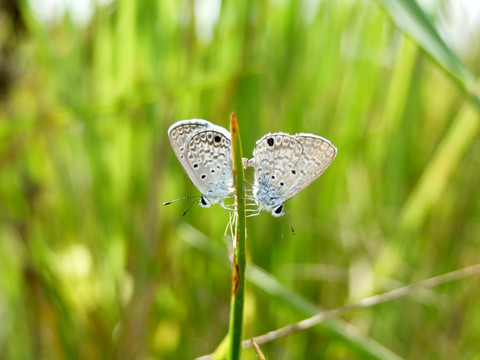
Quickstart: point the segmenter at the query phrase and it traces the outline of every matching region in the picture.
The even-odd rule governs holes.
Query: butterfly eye
[[[275,214],[281,214],[281,213],[283,209],[283,204],[281,205],[276,209],[275,209],[274,213],[275,211]]]
[[[203,196],[201,198],[201,204],[205,206],[209,205],[208,204]]]
[[[271,137],[267,139],[267,143],[270,147],[274,145],[274,139]]]

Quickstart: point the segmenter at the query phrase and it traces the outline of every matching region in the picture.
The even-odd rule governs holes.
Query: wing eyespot
[[[202,174],[201,177],[203,179],[207,178],[206,177],[206,174]]]
[[[271,148],[274,144],[274,140],[273,137],[271,137],[267,139],[267,143]]]

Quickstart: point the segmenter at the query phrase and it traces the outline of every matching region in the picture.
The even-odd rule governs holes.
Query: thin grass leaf
[[[260,347],[256,343],[253,338],[250,339],[251,343],[251,344],[254,348],[255,352],[257,356],[260,360],[267,360],[265,356]]]
[[[404,287],[398,288],[383,294],[376,295],[363,299],[357,303],[346,305],[336,309],[321,312],[311,317],[270,332],[243,342],[243,347],[246,348],[253,346],[256,348],[259,344],[263,344],[292,334],[296,332],[308,329],[319,324],[328,319],[338,317],[347,312],[371,307],[403,297],[408,296],[421,289],[433,288],[446,283],[474,276],[480,274],[480,264],[475,264],[468,267],[430,278]]]
[[[330,320],[319,324],[319,327],[334,338],[338,339],[345,343],[351,351],[366,359],[375,359],[379,360],[384,359],[397,360],[402,359],[390,350],[374,340],[363,335],[353,327],[342,320],[338,319],[330,319]],[[300,295],[283,284],[274,276],[254,264],[249,264],[245,274],[248,281],[274,298],[288,304],[300,314],[306,316],[312,316],[324,310],[321,307],[304,298]],[[228,258],[220,245],[215,244],[202,233],[190,226],[185,224],[181,229],[180,234],[180,238],[187,243],[207,254],[210,258],[222,263],[225,267],[230,266]],[[215,355],[202,357],[197,359],[221,359],[223,346],[219,345],[215,351]]]
[[[230,341],[229,346],[228,360],[238,360],[241,356],[241,342],[243,338],[243,320],[245,296],[245,279],[246,257],[246,223],[245,200],[245,181],[243,165],[243,159],[239,126],[237,120],[236,115],[232,113],[230,123],[230,130],[232,138],[232,162],[234,178],[236,211],[236,227],[234,243],[235,244],[232,271],[232,291],[229,337]]]
[[[458,114],[449,130],[438,147],[436,152],[424,171],[418,183],[402,209],[399,226],[402,230],[417,231],[424,221],[428,213],[444,193],[449,181],[468,148],[477,137],[479,128],[479,119],[477,110],[469,103],[465,103]]]
[[[425,13],[415,0],[376,0],[385,10],[399,28],[407,34],[416,42],[441,66],[451,75],[455,78],[465,91],[470,95],[480,110],[480,101],[477,89],[475,84],[476,80],[470,70],[465,66],[462,63],[449,46],[444,41],[433,24]]]

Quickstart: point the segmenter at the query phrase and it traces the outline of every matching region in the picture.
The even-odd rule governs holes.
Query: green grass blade
[[[232,270],[232,292],[229,337],[230,341],[228,359],[235,360],[240,359],[241,355],[241,343],[243,339],[243,319],[245,295],[246,242],[245,192],[244,175],[240,134],[238,123],[235,114],[231,115],[230,129],[232,137],[232,160],[234,177],[237,221],[236,220],[235,243],[234,256]]]
[[[405,204],[401,214],[400,227],[401,229],[417,230],[423,224],[426,217],[432,208],[439,200],[444,193],[449,181],[468,148],[478,135],[479,125],[478,114],[470,103],[465,103],[451,127],[451,128],[441,142],[434,156],[423,173],[417,185]]]
[[[383,7],[398,27],[407,34],[416,42],[441,66],[451,75],[455,78],[465,91],[473,98],[479,108],[480,103],[476,89],[475,82],[475,78],[470,71],[463,64],[441,37],[434,25],[422,9],[415,0],[377,0],[379,4]]]
[[[361,334],[348,324],[340,319],[334,319],[319,324],[318,328],[328,334],[333,338],[343,341],[353,353],[357,354],[365,359],[381,359],[398,360],[401,358],[390,350],[374,340]],[[254,264],[249,264],[246,273],[246,278],[249,282],[270,295],[270,297],[280,301],[290,306],[303,316],[312,316],[322,311],[323,308],[311,302],[283,284],[271,274]],[[180,238],[192,246],[198,249],[225,266],[230,266],[227,257],[220,245],[214,243],[204,235],[197,230],[188,225],[183,225],[180,234]],[[222,358],[222,353],[224,353],[224,347],[221,343],[215,351],[214,359]]]

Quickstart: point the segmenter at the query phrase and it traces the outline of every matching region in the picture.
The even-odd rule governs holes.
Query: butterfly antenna
[[[294,235],[296,234],[293,228],[291,220],[290,214],[285,208],[285,212],[288,217],[290,228],[293,236]]]
[[[185,216],[186,214],[193,206],[194,205],[199,203],[199,200],[195,200],[182,214],[182,216]]]
[[[168,205],[178,201],[189,199],[196,198],[198,198],[198,196],[187,196],[189,197],[185,197],[170,201],[162,203],[164,204],[162,205]]]

